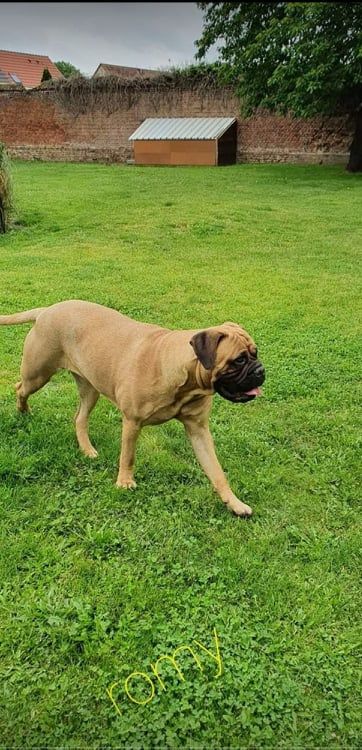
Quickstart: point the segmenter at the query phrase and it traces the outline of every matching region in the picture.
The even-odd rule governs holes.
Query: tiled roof
[[[0,50],[0,70],[14,78],[14,76],[19,79],[25,88],[31,88],[39,85],[45,68],[47,68],[53,79],[60,79],[64,77],[48,56],[23,53]]]
[[[146,69],[124,66],[100,63],[97,68],[92,77],[98,77],[102,75],[115,76],[126,78],[153,77],[160,75],[160,71],[152,69]]]

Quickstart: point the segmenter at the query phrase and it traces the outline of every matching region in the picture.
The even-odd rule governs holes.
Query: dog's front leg
[[[230,487],[216,455],[212,436],[209,429],[208,422],[195,418],[188,417],[182,420],[196,456],[201,466],[222,500],[232,512],[241,516],[250,516],[253,510],[247,505],[243,503],[235,496]]]
[[[133,473],[135,457],[135,451],[137,438],[141,428],[138,422],[123,417],[121,451],[119,467],[119,471],[116,484],[117,487],[122,488],[132,489],[136,487],[136,483],[133,477]]]

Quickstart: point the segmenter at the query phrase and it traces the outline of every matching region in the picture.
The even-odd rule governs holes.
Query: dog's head
[[[253,399],[260,394],[260,387],[265,379],[265,372],[264,367],[258,359],[256,345],[248,333],[240,326],[234,323],[227,322],[219,326],[206,329],[197,333],[191,338],[190,343],[193,348],[198,359],[206,370],[210,372],[212,386],[219,395],[233,402],[240,403],[245,403]]]

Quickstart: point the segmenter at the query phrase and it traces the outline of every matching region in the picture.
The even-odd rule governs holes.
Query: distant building
[[[109,76],[114,76],[131,79],[138,78],[155,77],[160,75],[160,71],[152,69],[146,69],[124,66],[100,63],[93,74],[92,78],[95,78]]]
[[[29,89],[40,85],[45,68],[47,69],[53,79],[63,79],[63,75],[48,56],[0,50],[0,86],[7,86],[22,87]]]

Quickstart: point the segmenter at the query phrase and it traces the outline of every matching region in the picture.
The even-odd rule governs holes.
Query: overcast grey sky
[[[0,49],[28,52],[48,55],[53,61],[62,60],[70,61],[86,75],[92,74],[100,62],[147,68],[166,68],[172,65],[192,62],[195,52],[194,41],[200,35],[202,27],[202,14],[195,3],[106,3],[4,3],[0,3]]]

